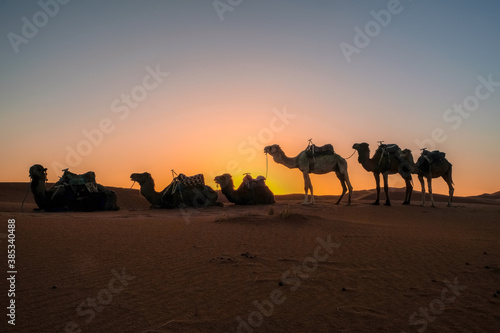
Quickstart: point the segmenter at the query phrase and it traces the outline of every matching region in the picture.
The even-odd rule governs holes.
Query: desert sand
[[[56,213],[32,212],[35,205],[30,192],[22,213],[20,208],[28,183],[2,183],[0,187],[1,244],[2,262],[7,262],[7,219],[16,219],[16,326],[7,325],[8,285],[2,278],[2,332],[262,332],[497,332],[500,324],[500,193],[467,198],[456,197],[454,208],[446,208],[446,196],[435,196],[438,208],[419,207],[419,192],[415,191],[411,206],[402,206],[403,191],[391,188],[393,207],[369,205],[374,198],[373,191],[355,191],[352,206],[334,205],[336,196],[317,196],[315,206],[301,206],[302,195],[277,196],[276,205],[243,207],[225,203],[225,207],[212,207],[201,210],[152,210],[136,189],[118,189],[120,211],[83,213],[75,212]]]

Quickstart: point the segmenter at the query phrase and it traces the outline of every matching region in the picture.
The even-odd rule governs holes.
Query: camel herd
[[[426,178],[432,207],[435,207],[432,192],[432,179],[442,177],[448,185],[449,189],[448,207],[452,205],[453,194],[452,167],[442,152],[423,149],[416,163],[409,149],[401,150],[396,144],[388,145],[379,141],[379,145],[371,158],[368,143],[355,143],[352,148],[358,152],[358,161],[365,170],[374,174],[376,185],[376,201],[372,204],[379,205],[380,195],[380,174],[384,179],[385,205],[391,206],[388,190],[388,174],[400,174],[407,184],[404,205],[409,205],[413,189],[412,182],[412,174],[416,174],[421,184],[422,192],[422,201],[421,205],[425,205],[425,189],[424,178]],[[66,169],[58,182],[46,190],[47,169],[37,163],[29,169],[31,181],[30,187],[39,210],[52,211],[75,211],[118,210],[116,193],[95,182],[95,175],[92,171],[81,175],[73,174]],[[313,186],[309,175],[335,172],[342,186],[342,193],[335,204],[339,204],[347,191],[349,191],[347,205],[351,205],[352,187],[348,175],[346,159],[335,153],[332,145],[316,146],[309,139],[309,146],[294,157],[288,157],[279,145],[274,144],[264,148],[264,153],[272,156],[275,162],[290,168],[297,168],[303,173],[305,196],[303,204],[314,204]],[[133,173],[130,178],[141,186],[140,192],[153,208],[167,208],[223,206],[218,200],[218,193],[204,183],[203,174],[189,177],[179,174],[162,192],[157,192],[151,173]],[[247,173],[239,187],[235,190],[231,174],[222,174],[214,179],[229,202],[240,205],[275,204],[274,194],[265,183],[265,178],[261,176],[254,179]]]
[[[388,190],[388,175],[399,173],[406,182],[406,191],[404,205],[409,205],[413,189],[412,182],[412,174],[417,174],[422,187],[422,205],[425,205],[425,189],[424,178],[427,179],[429,192],[431,200],[431,206],[435,207],[432,192],[432,178],[442,177],[449,186],[449,197],[448,206],[451,207],[454,190],[452,178],[452,166],[446,159],[444,153],[437,151],[432,152],[422,149],[422,153],[415,164],[410,149],[401,150],[396,144],[384,144],[379,141],[379,145],[371,159],[370,156],[369,143],[355,143],[352,148],[358,152],[358,161],[366,171],[373,172],[376,183],[376,201],[372,204],[379,205],[380,195],[380,175],[382,174],[384,182],[384,190],[386,198],[385,205],[391,206]],[[282,164],[289,168],[297,168],[303,173],[305,196],[303,204],[314,203],[313,189],[309,174],[323,174],[335,171],[343,189],[342,193],[336,204],[339,204],[347,190],[349,189],[348,206],[351,202],[352,187],[348,176],[346,160],[339,155],[332,151],[324,151],[325,146],[317,148],[309,139],[309,146],[295,157],[288,158],[278,144],[265,147],[264,152],[270,154],[276,163]],[[308,191],[311,195],[311,201],[308,201]],[[314,153],[317,149],[319,153]]]

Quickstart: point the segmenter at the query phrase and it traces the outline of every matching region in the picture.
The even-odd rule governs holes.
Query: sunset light
[[[49,168],[49,180],[56,181],[65,167],[77,173],[93,170],[101,182],[111,186],[128,187],[130,172],[148,171],[164,187],[172,180],[170,169],[187,174],[203,173],[210,186],[216,174],[231,173],[237,183],[247,171],[255,176],[267,173],[263,147],[270,144],[280,144],[288,156],[295,156],[306,147],[310,138],[318,145],[332,143],[337,153],[345,158],[351,156],[353,143],[368,142],[373,153],[379,140],[411,149],[416,161],[423,147],[444,151],[454,167],[456,195],[474,195],[498,190],[500,178],[489,172],[477,172],[478,165],[484,170],[493,170],[500,162],[494,151],[498,138],[500,73],[496,62],[500,51],[491,40],[496,39],[493,11],[483,10],[464,1],[457,5],[456,16],[438,15],[448,9],[444,4],[432,6],[408,1],[369,3],[350,6],[346,3],[312,4],[278,2],[264,6],[245,1],[232,9],[210,2],[126,2],[119,5],[90,1],[73,1],[66,4],[59,3],[56,14],[43,24],[44,9],[35,2],[22,5],[7,2],[2,5],[2,25],[5,36],[2,49],[1,99],[3,171],[0,180],[4,182],[27,182],[27,169],[37,162]],[[303,193],[303,180],[300,170],[290,170],[269,159],[268,182],[278,194]],[[354,190],[374,188],[373,176],[362,168],[356,154],[346,161]],[[334,174],[312,176],[315,194],[340,194],[341,187]],[[390,175],[390,186],[404,187],[403,178]],[[447,193],[446,183],[435,180],[435,192]]]
[[[0,0],[0,258],[4,282],[0,299],[2,332],[71,333],[235,332],[239,333],[294,332],[497,332],[499,327],[500,207],[500,0]]]

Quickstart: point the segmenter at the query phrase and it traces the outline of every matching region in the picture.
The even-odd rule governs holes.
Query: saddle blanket
[[[83,174],[76,174],[71,172],[67,169],[64,169],[63,175],[60,178],[53,186],[71,186],[75,190],[77,187],[84,188],[89,192],[93,193],[98,192],[97,184],[95,178],[95,173],[91,171],[87,172]]]
[[[192,176],[189,177],[181,173],[176,178],[178,182],[185,187],[192,187],[201,185],[205,185],[204,178],[203,174],[199,174]]]

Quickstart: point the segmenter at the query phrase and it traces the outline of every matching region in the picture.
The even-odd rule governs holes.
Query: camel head
[[[369,152],[369,144],[364,142],[360,143],[356,143],[351,147],[354,149],[358,151],[358,153],[362,151],[366,151],[367,149]]]
[[[31,179],[35,179],[38,180],[43,179],[41,180],[47,181],[47,168],[44,168],[42,165],[36,164],[32,166],[31,166],[29,170],[29,175]]]
[[[275,144],[274,145],[270,145],[265,147],[264,149],[264,153],[269,154],[272,156],[274,156],[280,152],[281,152],[281,149],[279,145]]]
[[[232,182],[232,177],[230,174],[226,173],[225,174],[217,176],[214,179],[215,183],[221,186],[221,188],[232,185],[233,181]]]
[[[130,177],[132,181],[137,182],[142,186],[144,183],[151,179],[152,179],[151,174],[147,172],[143,172],[145,173],[132,173]]]

